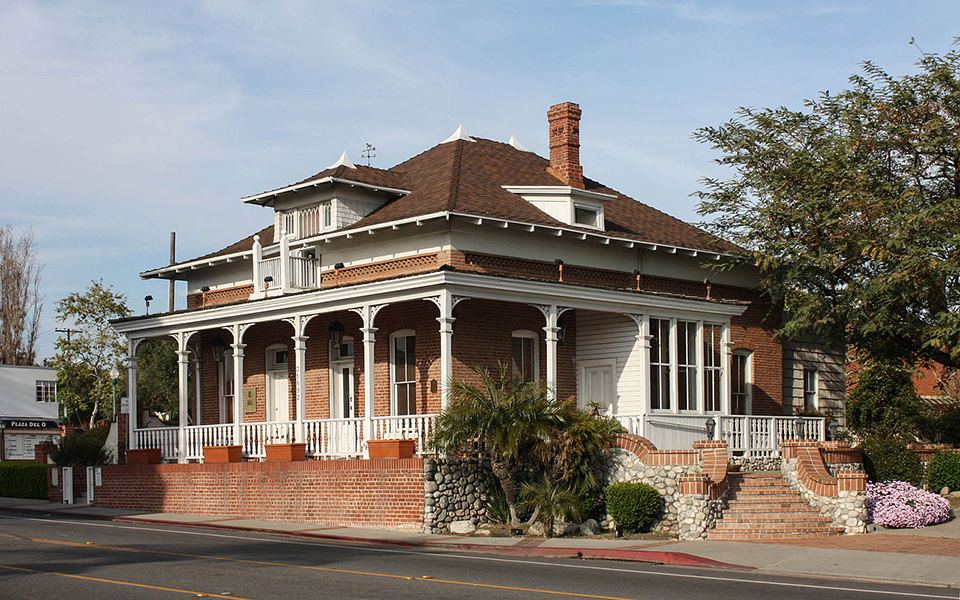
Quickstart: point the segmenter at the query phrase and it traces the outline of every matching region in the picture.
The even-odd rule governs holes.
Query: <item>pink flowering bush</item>
[[[902,481],[867,484],[866,504],[868,511],[868,522],[894,528],[918,528],[947,521],[951,515],[951,507],[949,501],[939,495],[922,490]]]

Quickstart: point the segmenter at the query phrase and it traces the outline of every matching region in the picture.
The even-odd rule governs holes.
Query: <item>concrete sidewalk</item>
[[[505,538],[425,534],[421,532],[333,526],[169,513],[146,513],[103,508],[84,504],[67,505],[38,500],[0,498],[0,508],[21,512],[144,523],[164,524],[295,535],[317,539],[332,539],[357,543],[383,543],[448,551],[475,551],[500,554],[549,557],[573,557],[635,561],[678,565],[748,570],[782,575],[793,574],[887,582],[960,587],[960,519],[919,530],[880,530],[866,535],[800,539],[791,541],[741,542],[600,539],[596,538],[558,538],[550,539],[515,537]]]

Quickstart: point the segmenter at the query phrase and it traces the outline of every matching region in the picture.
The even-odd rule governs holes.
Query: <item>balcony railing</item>
[[[262,254],[262,247],[258,238],[254,242],[253,252],[254,256],[253,265],[254,293],[251,298],[260,298],[293,290],[312,289],[319,287],[318,262],[315,258],[294,254],[290,249],[288,236],[282,236],[280,241],[279,256],[264,258]]]

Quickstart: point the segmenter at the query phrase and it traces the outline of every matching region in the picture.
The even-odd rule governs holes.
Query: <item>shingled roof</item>
[[[475,137],[475,141],[459,140],[440,144],[389,169],[360,166],[353,168],[340,165],[324,170],[287,188],[331,178],[407,191],[347,228],[356,229],[432,214],[447,212],[555,227],[576,228],[555,219],[502,186],[562,186],[567,184],[548,171],[550,161],[532,152],[520,150],[509,144]],[[585,190],[616,196],[605,204],[605,235],[632,241],[718,253],[735,251],[736,246],[588,178],[584,178]],[[252,249],[255,234],[265,241],[273,239],[273,225],[220,250],[179,264],[209,259]],[[596,230],[582,229],[595,234]]]

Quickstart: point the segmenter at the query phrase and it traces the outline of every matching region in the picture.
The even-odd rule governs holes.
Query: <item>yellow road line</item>
[[[0,534],[0,537],[12,538],[46,544],[64,545],[95,549],[128,552],[135,552],[184,558],[192,558],[268,566],[280,567],[394,579],[448,584],[453,585],[535,593],[601,600],[633,600],[625,598],[551,590],[546,590],[451,580],[437,579],[430,577],[418,577],[323,567],[234,558],[144,549],[139,549],[57,540],[53,540],[5,534]],[[212,595],[212,597],[228,597]]]
[[[44,571],[21,567],[0,564],[0,568],[37,574],[45,574],[96,582],[171,592],[191,595],[196,596],[204,596],[216,598],[221,598],[233,600],[253,600],[246,598],[240,598],[236,596],[202,592],[144,584],[72,574],[49,571]]]

